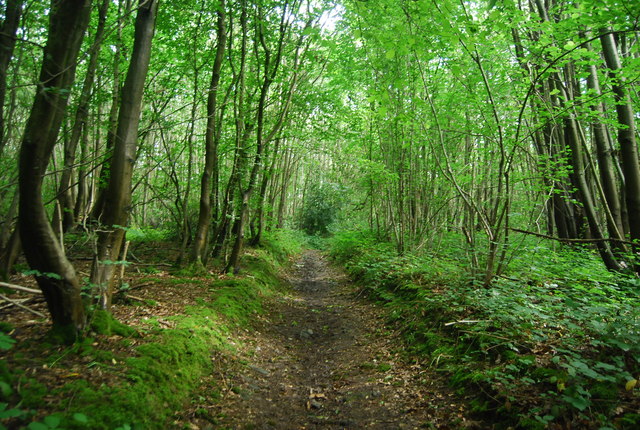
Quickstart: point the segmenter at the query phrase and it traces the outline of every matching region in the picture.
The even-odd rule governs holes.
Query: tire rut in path
[[[384,326],[380,310],[355,295],[344,274],[329,265],[318,251],[307,251],[288,278],[294,287],[294,294],[277,303],[248,340],[250,348],[242,365],[224,369],[226,389],[219,404],[215,406],[216,428],[245,429],[394,429],[474,427],[474,423],[465,419],[464,407],[444,385],[443,381],[416,364],[412,365],[398,359],[397,349],[401,347],[396,333],[389,332]],[[212,428],[208,426],[200,427],[192,420],[193,428]]]

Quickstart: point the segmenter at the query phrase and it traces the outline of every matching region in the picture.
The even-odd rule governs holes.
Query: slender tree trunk
[[[129,14],[131,7],[131,0],[125,0],[124,11],[122,7],[122,3],[119,3],[118,12],[119,24],[118,22],[114,56],[113,61],[113,82],[111,104],[108,119],[108,130],[107,132],[105,153],[100,172],[93,191],[94,197],[94,202],[89,215],[89,220],[99,224],[104,209],[106,193],[111,173],[111,159],[113,155],[113,148],[115,143],[118,124],[118,118],[121,96],[120,63],[122,39],[122,31],[124,23],[124,17]]]
[[[218,13],[216,54],[213,66],[211,81],[208,94],[207,111],[207,127],[205,137],[205,165],[201,180],[200,199],[200,211],[191,256],[191,262],[198,264],[203,264],[203,255],[205,251],[210,226],[212,222],[212,195],[217,196],[218,190],[218,146],[219,138],[217,112],[217,98],[222,66],[226,44],[226,23],[225,2],[222,0],[219,7]]]
[[[99,234],[97,255],[94,260],[91,277],[91,282],[99,288],[100,306],[108,310],[111,304],[113,289],[113,282],[116,266],[114,262],[118,260],[125,233],[125,227],[128,223],[131,209],[131,191],[133,167],[135,163],[139,124],[144,86],[149,65],[157,12],[158,0],[140,0],[135,26],[134,44],[128,71],[123,88],[119,113],[109,184],[106,191],[102,222],[105,226],[105,230]]]
[[[99,10],[98,24],[90,54],[87,70],[77,107],[70,137],[65,143],[64,148],[64,167],[60,180],[58,190],[58,200],[61,208],[62,216],[62,224],[64,232],[69,231],[75,225],[74,208],[74,200],[71,183],[76,157],[76,151],[83,134],[83,131],[86,126],[88,116],[89,108],[101,46],[104,35],[107,13],[111,0],[102,0]]]
[[[78,190],[74,205],[73,214],[75,222],[84,224],[89,195],[87,180],[87,170],[85,166],[87,158],[87,153],[89,149],[89,131],[86,126],[83,131],[80,157],[81,159],[81,164],[78,169],[77,177],[78,185]]]
[[[593,134],[593,139],[595,143],[601,182],[607,205],[611,214],[611,219],[607,223],[610,236],[620,239],[624,239],[624,227],[622,222],[620,194],[617,182],[612,153],[612,149],[608,140],[606,128],[602,121],[605,116],[605,110],[602,102],[597,102],[593,107],[596,118],[592,124]],[[588,87],[595,92],[598,97],[601,97],[601,91],[597,71],[595,65],[590,65],[587,81]]]
[[[19,228],[25,255],[30,266],[39,273],[36,278],[47,302],[54,326],[67,340],[74,339],[85,324],[85,314],[80,292],[80,283],[73,267],[66,258],[49,222],[42,197],[42,181],[61,126],[68,99],[69,90],[75,78],[76,62],[83,37],[89,22],[91,7],[91,0],[53,0],[50,13],[48,42],[45,48],[40,76],[35,98],[25,130],[20,152],[19,173],[20,200],[19,205]]]
[[[247,142],[252,131],[252,126],[246,123],[245,101],[246,93],[246,74],[248,31],[248,25],[247,2],[243,0],[240,4],[241,10],[240,18],[241,30],[240,65],[239,70],[234,72],[235,90],[235,145],[233,166],[225,193],[224,206],[216,233],[216,240],[213,250],[213,255],[218,256],[226,241],[230,228],[236,229],[238,220],[233,216],[236,211],[237,201],[242,199],[237,194],[241,189],[240,182],[246,163],[246,150]]]
[[[22,250],[20,238],[19,226],[16,225],[7,242],[5,247],[2,250],[2,255],[0,255],[0,280],[7,280],[11,274],[14,266]]]
[[[591,191],[586,178],[584,162],[584,157],[575,119],[571,117],[565,120],[565,126],[566,140],[571,148],[572,158],[572,163],[580,200],[583,205],[585,213],[589,226],[592,238],[597,239],[603,239],[604,236],[600,228]],[[604,241],[598,241],[597,244],[600,255],[607,268],[611,270],[619,270],[621,269],[612,252],[608,243]]]
[[[4,107],[6,95],[7,81],[7,72],[14,50],[16,42],[16,35],[22,12],[23,0],[7,0],[5,9],[4,20],[0,29],[0,157],[1,157],[7,141],[4,119]]]
[[[267,194],[267,188],[275,170],[276,158],[279,154],[279,149],[280,139],[277,139],[273,153],[273,156],[269,168],[264,171],[260,187],[258,209],[256,216],[257,230],[250,243],[251,246],[256,246],[260,243],[265,224],[265,202]]]
[[[241,204],[236,229],[236,236],[233,248],[225,270],[238,272],[241,252],[244,239],[244,227],[249,215],[249,202],[257,180],[259,171],[263,168],[263,161],[265,146],[273,137],[282,123],[286,114],[287,106],[285,106],[279,121],[269,135],[265,137],[264,128],[264,119],[267,97],[270,87],[276,76],[281,62],[285,36],[289,28],[286,22],[286,15],[290,13],[286,3],[282,10],[279,32],[279,37],[275,57],[272,59],[272,52],[265,41],[264,25],[261,6],[258,6],[258,22],[256,26],[257,38],[264,52],[264,76],[260,92],[257,111],[256,152],[249,176],[247,186],[241,193]]]
[[[614,78],[612,87],[616,103],[617,118],[620,125],[618,129],[618,139],[622,164],[626,197],[626,204],[629,221],[630,236],[631,240],[640,242],[640,164],[638,158],[638,154],[634,113],[630,98],[625,87],[625,81],[621,73],[622,68],[613,34],[606,32],[600,36],[606,64]],[[636,245],[634,249],[638,250],[640,246]]]

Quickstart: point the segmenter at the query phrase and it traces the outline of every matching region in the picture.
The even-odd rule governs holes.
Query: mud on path
[[[219,357],[219,373],[212,376],[217,385],[223,385],[222,397],[212,406],[200,404],[190,420],[191,428],[250,429],[359,429],[470,428],[478,425],[468,419],[464,403],[448,390],[444,381],[424,366],[417,363],[408,363],[400,358],[402,345],[399,335],[385,326],[381,310],[357,295],[357,291],[348,283],[345,275],[335,268],[317,251],[306,251],[289,275],[293,288],[293,294],[276,303],[254,332],[246,334],[248,349],[233,359]]]

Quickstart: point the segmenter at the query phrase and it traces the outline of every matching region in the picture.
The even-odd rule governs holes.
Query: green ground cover
[[[10,368],[0,360],[0,428],[23,426],[31,430],[52,429],[142,429],[167,428],[174,416],[200,386],[202,377],[212,372],[212,354],[216,351],[233,351],[235,343],[233,336],[234,330],[248,327],[256,314],[262,312],[264,301],[277,294],[282,294],[285,287],[279,276],[279,270],[287,263],[290,256],[300,251],[300,241],[295,234],[282,231],[265,235],[264,244],[259,248],[249,249],[244,257],[242,274],[220,279],[216,276],[194,277],[182,274],[170,277],[142,278],[142,282],[154,282],[157,286],[181,284],[183,288],[197,289],[196,305],[186,306],[183,313],[162,317],[171,324],[171,328],[162,327],[152,318],[145,327],[131,327],[120,323],[104,312],[94,312],[92,327],[85,338],[68,347],[61,348],[45,342],[37,346],[42,351],[43,365],[64,367],[66,359],[77,363],[79,358],[85,358],[86,366],[99,367],[110,374],[109,381],[96,386],[79,376],[52,391],[26,373],[25,368],[32,364],[25,359],[22,366]],[[95,337],[116,335],[122,347],[115,351],[100,349]],[[50,414],[34,421],[34,409],[41,408],[44,397],[54,397],[58,400]],[[0,334],[0,349],[9,350],[14,347],[12,338],[6,334],[13,328],[3,325]],[[128,349],[134,342],[138,345]],[[13,361],[20,363],[20,357]]]
[[[637,279],[606,271],[596,256],[589,250],[546,245],[533,241],[524,243],[504,275],[487,287],[470,282],[465,266],[464,253],[456,252],[453,241],[439,254],[407,254],[399,256],[390,244],[378,242],[371,234],[364,232],[342,232],[329,241],[330,253],[371,296],[386,305],[389,319],[402,327],[410,354],[419,355],[434,369],[449,375],[451,385],[461,392],[476,394],[473,408],[476,413],[503,423],[503,429],[514,425],[518,428],[541,429],[553,425],[576,425],[581,428],[622,429],[636,428],[640,423],[638,412],[640,397],[636,384],[640,373],[640,289]]]

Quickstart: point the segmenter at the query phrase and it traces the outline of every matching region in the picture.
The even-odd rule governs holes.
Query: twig
[[[136,266],[156,266],[173,267],[173,265],[168,263],[129,263]]]
[[[469,324],[483,322],[490,321],[488,320],[458,320],[460,321],[455,321],[443,324],[445,325],[443,326],[449,326],[457,324]]]
[[[20,286],[3,282],[0,282],[0,287],[4,287],[15,290],[34,294],[42,294],[42,291],[25,287]]]
[[[152,282],[146,282],[138,285],[134,285],[129,287],[129,290],[138,289],[148,286],[152,285],[156,282],[154,281],[150,281]]]
[[[130,244],[130,241],[126,241],[124,246],[123,253],[123,260],[126,261],[128,249]],[[120,277],[120,282],[122,282],[124,275],[125,268],[125,264],[122,264],[120,270],[119,279]]]
[[[34,314],[43,318],[46,318],[46,315],[45,315],[26,306],[1,294],[0,293],[0,298],[14,305],[30,312]]]
[[[145,303],[150,299],[145,299],[140,297],[128,294],[125,295],[126,298],[135,300],[141,302]],[[157,301],[154,302],[158,303]]]
[[[465,333],[475,335],[481,334],[485,336],[491,337],[509,342],[510,343],[516,344],[517,343],[513,338],[509,338],[492,334],[485,332],[474,332],[465,330],[461,330],[462,333]],[[523,346],[519,344],[518,342],[518,345]]]

